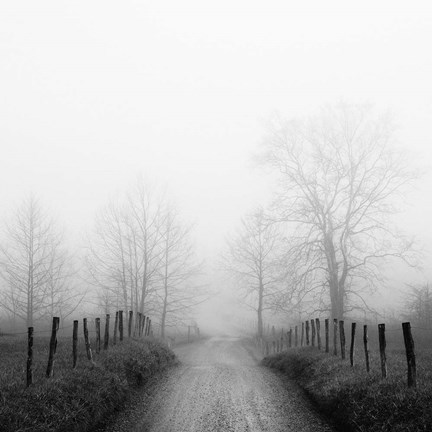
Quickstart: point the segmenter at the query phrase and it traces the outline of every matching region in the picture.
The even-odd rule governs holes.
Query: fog
[[[205,260],[207,284],[222,294],[205,307],[200,319],[210,321],[211,310],[216,317],[213,326],[218,326],[218,311],[235,298],[227,279],[217,270],[220,253],[246,212],[271,201],[274,178],[255,164],[254,155],[259,151],[268,120],[277,113],[284,118],[311,115],[324,105],[343,102],[373,104],[378,112],[391,112],[396,122],[398,144],[409,152],[412,165],[425,173],[405,201],[404,212],[397,216],[401,229],[415,237],[425,256],[423,272],[397,270],[396,287],[401,291],[407,282],[426,282],[431,275],[432,176],[428,170],[432,156],[430,121],[432,110],[431,6],[426,2],[365,1],[358,4],[336,1],[287,2],[283,1],[146,1],[2,1],[0,5],[0,150],[0,217],[4,220],[21,200],[33,191],[65,227],[72,248],[80,253],[85,237],[93,228],[96,212],[112,198],[128,190],[139,175],[167,189],[183,217],[195,224],[194,236],[199,257]],[[383,289],[377,301],[389,306],[388,298],[400,300],[400,296]]]

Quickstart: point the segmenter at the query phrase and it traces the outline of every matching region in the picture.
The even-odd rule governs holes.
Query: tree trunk
[[[258,305],[257,312],[258,324],[257,329],[258,333],[258,337],[262,338],[263,334],[263,321],[262,317],[263,303],[263,289],[264,289],[262,281],[260,280],[259,292]]]
[[[337,262],[335,250],[333,242],[333,236],[331,226],[331,221],[329,221],[330,229],[325,235],[324,242],[324,246],[326,255],[328,271],[328,278],[331,307],[331,314],[333,318],[344,319],[344,290],[342,285],[340,287],[338,273],[338,262]]]

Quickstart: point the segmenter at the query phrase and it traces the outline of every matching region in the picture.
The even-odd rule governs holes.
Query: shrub
[[[78,366],[74,371],[71,367],[71,350],[69,341],[59,340],[53,378],[48,379],[44,377],[47,355],[48,340],[39,340],[35,348],[35,365],[34,370],[35,384],[26,389],[25,384],[25,342],[14,339],[0,341],[0,420],[1,430],[21,432],[64,431],[86,431],[100,423],[107,415],[122,408],[128,399],[131,387],[135,388],[146,383],[149,378],[174,362],[175,357],[171,350],[153,340],[138,341],[127,340],[95,356],[95,365],[86,360],[84,347],[81,346]]]
[[[382,380],[378,370],[367,373],[361,365],[350,367],[349,363],[331,355],[327,355],[312,348],[294,350],[267,357],[261,362],[265,365],[282,371],[299,384],[316,404],[319,409],[326,415],[343,431],[432,431],[432,376],[429,368],[432,363],[432,353],[422,352],[417,359],[422,366],[417,372],[421,377],[417,389],[408,389],[406,382],[406,362],[401,352],[395,351],[388,352],[389,364],[389,378]]]

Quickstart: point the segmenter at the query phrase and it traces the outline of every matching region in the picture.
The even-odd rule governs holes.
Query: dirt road
[[[258,431],[284,432],[291,431],[331,431],[332,429],[315,413],[296,386],[274,372],[259,365],[253,348],[240,338],[219,337],[180,347],[175,350],[182,364],[169,372],[140,406],[140,404],[109,431],[164,432]]]

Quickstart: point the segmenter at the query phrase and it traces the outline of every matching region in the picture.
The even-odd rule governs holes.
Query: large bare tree
[[[286,292],[290,289],[284,284],[287,272],[282,265],[284,254],[284,243],[277,224],[272,223],[266,216],[262,207],[243,218],[237,232],[233,238],[229,239],[227,251],[223,256],[223,266],[237,281],[242,292],[242,301],[257,314],[257,327],[259,336],[263,336],[263,313],[267,310],[279,309],[281,298],[285,298]]]
[[[164,206],[164,198],[139,179],[124,199],[111,203],[100,212],[96,220],[95,232],[91,239],[87,256],[87,262],[92,280],[100,289],[100,296],[106,308],[114,307],[148,314],[155,309],[157,301],[155,295],[157,288],[158,272],[163,260],[162,244],[163,240]]]
[[[69,257],[64,246],[63,238],[54,221],[44,210],[43,206],[35,196],[31,195],[18,206],[12,217],[6,224],[5,234],[0,251],[0,274],[5,284],[1,293],[1,306],[9,312],[13,317],[23,320],[27,326],[32,326],[35,320],[55,313],[65,317],[75,308],[79,301],[71,288],[70,276],[72,275]]]
[[[275,207],[278,220],[286,223],[296,241],[290,252],[290,261],[296,263],[300,285],[312,287],[321,294],[321,309],[330,311],[332,316],[342,318],[344,314],[354,308],[367,306],[361,290],[375,287],[384,279],[379,264],[388,258],[400,258],[410,263],[411,243],[392,226],[391,217],[397,210],[406,186],[414,177],[407,165],[403,155],[393,148],[393,130],[387,118],[375,116],[370,108],[359,106],[340,105],[333,108],[326,108],[318,116],[302,120],[283,121],[279,120],[273,123],[264,141],[263,161],[278,171],[279,177],[279,188]]]

